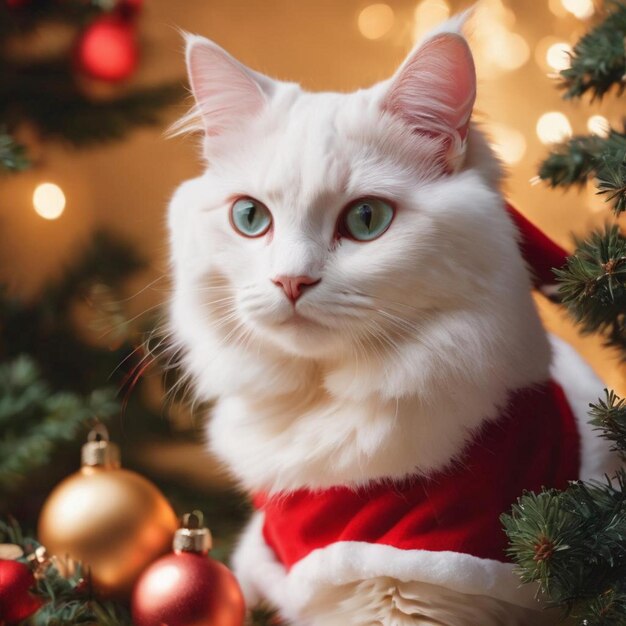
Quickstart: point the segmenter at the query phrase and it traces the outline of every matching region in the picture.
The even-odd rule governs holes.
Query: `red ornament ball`
[[[137,626],[242,626],[245,618],[245,606],[241,590],[234,576],[226,566],[202,554],[185,552],[165,555],[151,565],[141,576],[134,589],[132,599],[132,619]]]
[[[105,16],[95,21],[84,30],[78,43],[77,52],[78,65],[83,72],[91,77],[101,80],[113,82],[121,81],[130,77],[136,69],[139,56],[134,25],[118,16]]]
[[[31,594],[29,590],[34,584],[34,578],[29,568],[23,563],[17,561],[0,559],[0,617],[8,623],[16,623],[27,618],[38,610],[42,604],[41,600]]]

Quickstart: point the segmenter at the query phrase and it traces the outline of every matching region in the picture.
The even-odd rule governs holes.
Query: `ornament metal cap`
[[[209,529],[203,525],[203,513],[197,510],[183,516],[182,526],[175,533],[173,541],[173,549],[175,553],[187,552],[203,554],[207,554],[212,546],[212,537]]]
[[[121,467],[119,447],[110,441],[107,428],[102,423],[97,423],[88,434],[87,442],[82,447],[81,454],[82,466],[94,466],[112,468],[117,468]]]

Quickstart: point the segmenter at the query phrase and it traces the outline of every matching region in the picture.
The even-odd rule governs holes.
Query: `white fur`
[[[550,337],[553,350],[553,359],[551,367],[552,378],[560,384],[577,419],[578,430],[581,435],[581,455],[580,480],[587,480],[604,481],[606,476],[612,477],[622,463],[619,455],[611,451],[611,443],[600,436],[590,423],[589,410],[590,401],[594,401],[598,398],[603,396],[603,385],[590,367],[570,345],[554,336]]]
[[[440,157],[446,145],[443,135],[418,135],[403,107],[429,106],[428,90],[418,89],[416,98],[399,98],[396,78],[353,94],[305,93],[298,85],[276,82],[246,69],[211,42],[191,36],[188,43],[188,68],[205,132],[204,153],[208,165],[203,175],[183,184],[172,197],[169,214],[175,292],[171,307],[172,327],[199,397],[216,400],[208,430],[211,447],[247,490],[273,492],[292,489],[364,484],[372,480],[440,470],[454,460],[479,425],[498,414],[509,392],[547,379],[551,351],[530,296],[531,282],[517,246],[517,234],[504,209],[499,187],[501,169],[479,129],[472,125],[448,173]],[[344,554],[323,563],[327,576],[314,603],[299,599],[297,590],[313,584],[310,571],[285,591],[285,572],[261,539],[258,515],[245,535],[234,562],[249,601],[265,597],[298,623],[331,624],[331,616],[344,613],[345,624],[394,623],[500,626],[512,597],[475,570],[450,561],[457,588],[432,590],[452,579],[435,576],[432,563],[402,568],[403,556],[389,553],[375,557],[394,563],[392,574],[376,575],[376,568],[356,570],[346,579]],[[394,222],[383,236],[367,244],[335,238],[336,224],[344,206],[356,198],[375,195],[397,205]],[[245,239],[229,224],[229,206],[241,194],[261,200],[274,215],[271,233],[258,239]],[[294,307],[272,280],[276,275],[306,275],[322,281],[307,289]],[[465,123],[469,92],[457,110],[459,123]],[[469,593],[474,599],[473,609],[461,610]],[[292,570],[291,578],[307,568],[303,561]],[[401,104],[388,111],[389,93]],[[454,108],[454,93],[442,99]],[[448,27],[457,33],[458,21]]]

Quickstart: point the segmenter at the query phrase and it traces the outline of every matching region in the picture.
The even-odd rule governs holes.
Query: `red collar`
[[[287,569],[316,549],[341,541],[357,541],[387,545],[406,550],[450,551],[507,562],[505,551],[507,543],[499,518],[525,490],[539,491],[543,486],[561,489],[579,477],[580,444],[576,421],[562,390],[556,383],[550,382],[540,387],[515,392],[501,417],[486,424],[454,466],[427,478],[415,477],[401,481],[375,483],[356,490],[344,486],[317,491],[302,490],[265,497],[261,493],[254,496],[255,505],[265,512],[264,538]]]

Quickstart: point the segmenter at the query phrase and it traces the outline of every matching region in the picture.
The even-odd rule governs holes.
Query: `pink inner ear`
[[[419,131],[430,134],[447,134],[455,130],[463,140],[467,133],[476,93],[476,81],[474,64],[470,49],[462,37],[454,33],[443,33],[434,37],[422,45],[407,61],[393,80],[391,87],[383,103],[383,108],[400,116]]]
[[[222,134],[227,129],[236,127],[244,117],[257,113],[264,106],[265,98],[259,85],[245,68],[223,50],[209,41],[199,38],[188,41],[187,58],[187,66],[191,88],[204,121],[207,134],[213,136]]]

